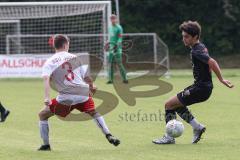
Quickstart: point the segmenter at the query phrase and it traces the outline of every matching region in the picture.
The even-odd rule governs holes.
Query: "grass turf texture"
[[[192,79],[190,70],[172,71],[173,76],[169,79],[162,78],[173,85],[173,90],[167,94],[158,97],[146,98],[138,98],[137,103],[135,107],[128,107],[120,98],[118,107],[104,117],[112,133],[121,139],[121,143],[119,147],[115,147],[109,144],[104,137],[93,121],[79,122],[64,122],[55,117],[50,118],[50,140],[53,151],[49,152],[39,152],[35,150],[41,145],[38,126],[38,113],[43,105],[43,82],[39,79],[4,79],[0,80],[0,101],[12,111],[6,122],[0,125],[0,159],[5,160],[54,160],[58,159],[65,160],[74,160],[78,159],[99,160],[120,160],[124,159],[135,160],[149,159],[156,160],[166,159],[171,160],[187,159],[192,160],[198,160],[202,159],[209,160],[216,159],[220,160],[231,159],[237,159],[240,155],[239,149],[240,143],[240,130],[239,126],[240,122],[239,110],[240,104],[239,99],[240,87],[239,89],[240,69],[223,70],[224,75],[236,85],[234,89],[229,89],[221,84],[214,77],[214,89],[211,98],[206,102],[189,107],[198,120],[207,126],[207,130],[203,140],[197,145],[191,145],[192,133],[192,128],[184,122],[185,128],[184,134],[180,138],[176,139],[176,145],[166,145],[162,146],[152,144],[152,139],[162,136],[164,132],[165,122],[158,120],[150,120],[150,114],[158,114],[159,110],[164,115],[164,102],[170,97],[174,95],[188,85],[192,83]],[[111,85],[105,85],[106,80],[100,77],[96,82],[98,88],[109,92],[116,93]],[[139,121],[137,118],[130,120],[130,116],[126,119],[125,115],[137,114],[140,111]],[[52,96],[56,95],[53,92]]]

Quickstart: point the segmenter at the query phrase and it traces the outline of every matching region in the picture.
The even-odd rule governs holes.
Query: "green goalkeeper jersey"
[[[110,45],[117,45],[119,50],[120,49],[121,49],[122,38],[123,30],[121,26],[122,25],[117,24],[116,25],[112,26],[114,25],[111,26],[109,31],[110,35]]]

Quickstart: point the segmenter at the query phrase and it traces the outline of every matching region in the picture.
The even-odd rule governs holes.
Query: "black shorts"
[[[212,87],[207,87],[207,86],[205,87],[193,85],[190,86],[184,89],[185,90],[177,94],[177,96],[179,100],[184,106],[188,106],[193,104],[205,101],[209,98],[212,92]]]

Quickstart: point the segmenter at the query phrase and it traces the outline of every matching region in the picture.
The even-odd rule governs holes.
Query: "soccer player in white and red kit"
[[[86,73],[86,65],[80,65],[74,69],[69,61],[77,56],[68,52],[69,48],[69,37],[62,35],[55,35],[53,42],[53,46],[56,52],[55,54],[46,61],[43,67],[42,75],[44,80],[45,100],[44,99],[45,107],[40,111],[39,116],[40,121],[39,124],[40,132],[43,143],[38,150],[44,151],[51,150],[49,139],[49,130],[48,119],[54,115],[57,115],[62,117],[66,117],[72,110],[76,109],[82,112],[89,114],[95,121],[97,125],[102,131],[105,136],[109,142],[115,146],[119,145],[120,141],[116,138],[112,136],[103,118],[99,113],[95,111],[94,101],[90,95],[95,93],[96,89],[90,77]],[[54,85],[62,88],[58,90],[58,96],[51,100],[50,97],[50,82],[52,83],[53,80],[56,84]],[[79,92],[80,93],[76,92],[79,86]],[[89,92],[85,92],[87,88]]]

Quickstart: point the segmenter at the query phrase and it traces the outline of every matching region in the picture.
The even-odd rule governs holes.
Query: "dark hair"
[[[196,21],[186,21],[182,23],[179,27],[180,30],[185,32],[189,34],[193,37],[195,37],[197,34],[198,38],[199,39],[201,35],[201,28],[200,24]]]
[[[54,47],[55,49],[59,49],[63,48],[65,44],[69,42],[69,38],[67,36],[63,35],[56,35],[54,38]]]

